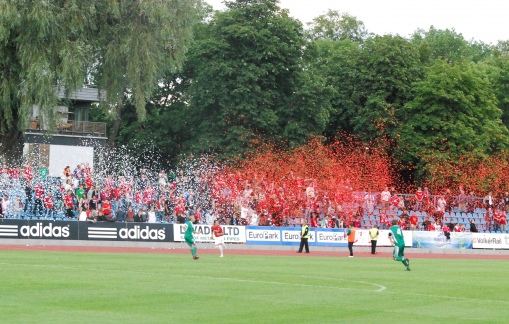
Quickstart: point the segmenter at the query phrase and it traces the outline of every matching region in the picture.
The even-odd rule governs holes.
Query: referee
[[[309,233],[309,226],[308,226],[305,218],[302,218],[301,221],[301,240],[299,250],[298,249],[297,253],[302,253],[303,247],[305,247],[306,253],[309,253],[309,247],[308,243]]]

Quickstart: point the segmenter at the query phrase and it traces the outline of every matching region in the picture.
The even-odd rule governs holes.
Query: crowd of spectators
[[[415,193],[400,194],[393,188],[386,187],[382,192],[355,191],[346,184],[339,184],[343,189],[333,194],[318,189],[315,179],[292,179],[293,188],[279,187],[265,181],[246,181],[239,175],[232,174],[227,178],[215,176],[214,167],[205,161],[203,168],[178,169],[170,174],[140,168],[134,175],[97,177],[86,162],[73,168],[66,167],[59,178],[49,177],[48,169],[43,166],[35,170],[30,164],[20,168],[10,168],[4,165],[0,169],[0,217],[23,219],[64,219],[97,222],[103,221],[118,222],[150,222],[183,223],[193,214],[197,223],[211,224],[217,219],[221,224],[299,227],[301,218],[306,218],[311,227],[344,228],[352,224],[358,228],[369,228],[375,224],[386,229],[395,218],[403,229],[448,232],[455,231],[506,231],[506,215],[509,210],[509,193],[494,196],[491,192],[484,196],[478,196],[460,187],[454,194],[449,188],[439,195],[432,195],[426,187],[417,189]]]

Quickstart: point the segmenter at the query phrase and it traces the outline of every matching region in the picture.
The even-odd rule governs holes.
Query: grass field
[[[169,254],[130,254],[44,252],[36,251],[0,251],[0,276],[1,280],[0,319],[2,323],[330,323],[338,322],[349,323],[466,323],[470,322],[505,323],[509,322],[509,261],[444,259],[411,259],[412,271],[406,272],[403,265],[390,259],[298,256],[292,257],[226,255],[222,260],[216,255],[204,255],[195,262],[189,255]]]

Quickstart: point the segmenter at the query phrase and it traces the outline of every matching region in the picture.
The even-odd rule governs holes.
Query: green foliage
[[[437,60],[429,69],[425,78],[414,84],[415,98],[407,103],[402,111],[404,117],[401,126],[401,144],[402,156],[404,160],[417,161],[424,155],[444,154],[450,156],[458,156],[465,153],[475,153],[482,156],[499,150],[508,148],[509,138],[509,133],[501,120],[502,112],[497,106],[497,100],[484,66],[470,62],[464,63],[450,64],[444,60]]]
[[[463,61],[472,61],[477,62],[488,56],[491,52],[491,46],[481,42],[469,41],[465,40],[462,34],[458,33],[453,29],[439,30],[432,26],[426,31],[422,29],[417,30],[412,37],[412,41],[419,46],[422,62],[428,65],[432,64],[436,59],[445,59],[451,63]]]
[[[190,52],[186,72],[192,80],[189,90],[190,104],[187,109],[191,137],[186,144],[191,150],[206,151],[211,150],[233,155],[239,154],[250,148],[255,140],[273,140],[290,144],[306,142],[311,133],[320,134],[324,129],[328,119],[330,89],[323,88],[321,80],[303,71],[303,49],[305,45],[301,23],[288,16],[288,12],[279,8],[275,0],[243,1],[225,2],[229,10],[217,13],[211,21],[197,28],[196,42]]]
[[[325,85],[334,91],[331,103],[333,109],[330,114],[327,127],[325,131],[327,135],[334,136],[338,131],[352,133],[354,128],[353,120],[357,114],[357,106],[355,98],[358,90],[357,77],[358,70],[357,63],[357,58],[360,53],[361,49],[358,44],[349,40],[339,41],[334,41],[326,39],[317,39],[310,44],[306,53],[306,60],[309,66],[309,72],[316,76],[319,76],[324,79]]]
[[[91,78],[100,90],[106,90],[106,95],[102,92],[106,109],[124,99],[126,91],[130,91],[130,98],[136,106],[138,118],[143,119],[145,115],[145,103],[157,86],[158,81],[167,73],[181,67],[199,10],[200,0],[162,0],[144,1],[92,0],[44,1],[0,0],[0,134],[4,135],[0,152],[13,147],[20,147],[22,138],[13,136],[26,126],[29,121],[28,116],[34,105],[39,106],[39,120],[50,128],[55,124],[53,110],[59,101],[56,90],[64,89],[67,95],[87,83]],[[4,138],[14,139],[7,143]]]
[[[368,33],[363,22],[356,19],[357,18],[347,13],[342,13],[336,10],[329,9],[326,13],[317,17],[310,23],[308,23],[308,29],[306,32],[308,36],[311,40],[320,39],[326,39],[335,41],[340,40],[350,40],[356,42],[363,42],[368,37]]]
[[[416,46],[399,36],[386,35],[381,37],[377,36],[367,40],[357,58],[356,89],[353,97],[357,105],[356,114],[352,119],[354,134],[365,140],[370,140],[380,136],[394,136],[394,130],[399,126],[399,111],[407,102],[413,98],[412,83],[421,79],[423,74],[423,70],[419,58],[419,54]]]

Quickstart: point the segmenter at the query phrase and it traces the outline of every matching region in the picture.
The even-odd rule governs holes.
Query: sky
[[[431,25],[438,29],[454,28],[457,33],[461,33],[465,39],[480,41],[487,43],[495,44],[500,40],[509,40],[509,20],[507,16],[509,12],[509,1],[505,0],[419,0],[280,0],[280,7],[289,9],[290,15],[305,23],[326,12],[330,9],[348,13],[364,23],[368,31],[379,35],[390,34],[398,34],[406,38],[418,28],[428,30]],[[218,10],[224,9],[223,0],[204,0]]]

